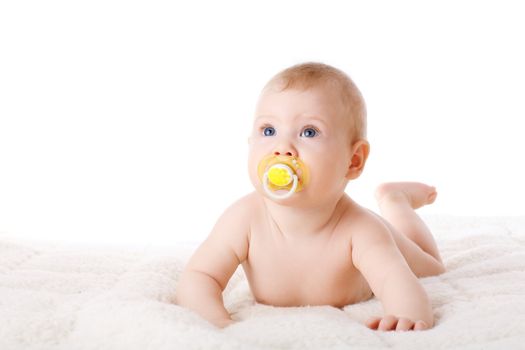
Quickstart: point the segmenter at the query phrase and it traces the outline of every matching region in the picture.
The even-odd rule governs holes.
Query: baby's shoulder
[[[343,214],[340,220],[345,229],[351,232],[361,231],[372,228],[379,225],[383,225],[381,217],[372,211],[366,208],[361,206],[354,203],[347,208]]]
[[[351,248],[352,252],[364,251],[373,246],[385,243],[389,243],[393,241],[393,237],[388,224],[385,219],[371,210],[363,207],[358,207],[351,211],[346,214],[345,222],[347,223],[347,230],[349,234]]]
[[[225,209],[216,222],[208,239],[211,242],[218,242],[217,245],[221,246],[228,245],[232,247],[239,257],[243,257],[245,254],[250,236],[251,218],[257,204],[252,195],[247,195],[238,199]]]
[[[377,239],[381,238],[388,239],[389,230],[382,217],[370,210],[361,206],[357,205],[346,210],[341,220],[340,229],[344,231],[349,237],[351,246],[354,240],[358,240],[363,236],[367,236],[369,239],[373,237]]]
[[[238,214],[244,214],[242,213],[248,214],[260,210],[261,206],[260,199],[255,191],[242,197],[233,202],[226,210],[226,211]]]
[[[261,210],[261,205],[260,200],[255,192],[246,195],[240,198],[235,201],[228,207],[223,211],[222,217],[228,218],[232,220],[241,225],[245,224],[249,225],[251,221]]]

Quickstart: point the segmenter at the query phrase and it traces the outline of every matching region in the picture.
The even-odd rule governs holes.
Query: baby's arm
[[[218,220],[209,236],[199,247],[189,261],[179,281],[176,292],[176,304],[193,310],[215,325],[222,328],[233,322],[223,303],[222,293],[232,275],[240,263],[246,259],[248,250],[249,220],[248,206],[241,199],[228,208]]]
[[[373,292],[382,303],[385,315],[384,319],[378,318],[373,319],[367,323],[370,328],[385,330],[402,330],[431,328],[433,324],[433,312],[427,295],[424,289],[409,267],[387,228],[384,224],[375,222],[367,222],[359,232],[355,232],[352,238],[352,257],[354,265],[359,269],[369,284]]]

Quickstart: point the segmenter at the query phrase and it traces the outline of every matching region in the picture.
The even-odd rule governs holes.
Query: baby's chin
[[[267,193],[266,194],[262,188],[261,189],[257,189],[257,193],[265,199],[280,205],[290,207],[306,207],[311,200],[304,191],[295,192],[290,196],[286,198],[279,199],[270,197]],[[289,190],[276,190],[271,192],[277,196],[283,196],[287,194]]]
[[[345,193],[344,190],[339,193],[334,193],[331,195],[324,193],[317,193],[311,188],[306,188],[298,192],[296,192],[289,197],[282,199],[276,199],[269,196],[261,186],[260,188],[256,188],[256,193],[266,200],[285,207],[305,208],[310,208],[310,209],[322,207],[327,205],[331,205],[338,202]],[[288,192],[285,190],[278,190],[271,192],[278,196],[284,195]]]

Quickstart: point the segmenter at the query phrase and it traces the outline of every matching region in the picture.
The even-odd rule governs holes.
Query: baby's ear
[[[364,169],[364,167],[370,151],[370,146],[367,140],[359,140],[352,145],[351,154],[351,159],[349,167],[346,176],[347,179],[352,180],[358,178]]]

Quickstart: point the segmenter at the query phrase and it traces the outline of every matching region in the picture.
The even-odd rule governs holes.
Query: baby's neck
[[[329,204],[325,204],[313,207],[304,207],[306,208],[283,206],[278,204],[264,197],[264,201],[267,212],[270,225],[275,227],[281,234],[288,238],[294,238],[318,236],[323,234],[332,232],[343,213],[347,208],[351,201],[347,195],[343,194],[339,200],[336,200]]]

